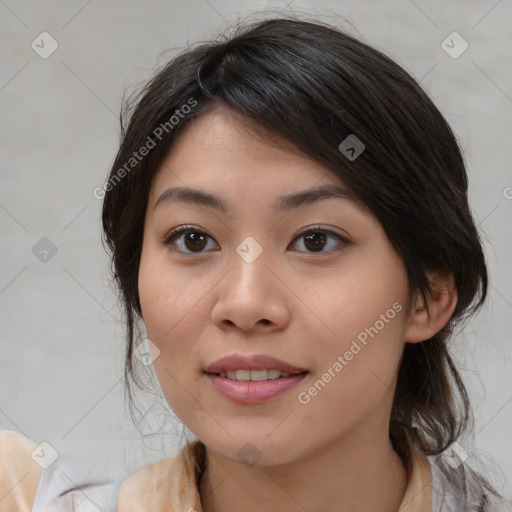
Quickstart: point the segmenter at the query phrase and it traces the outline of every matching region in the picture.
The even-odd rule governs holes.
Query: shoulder
[[[145,466],[132,474],[122,482],[118,495],[117,512],[138,512],[142,511],[161,512],[167,512],[171,510],[200,510],[200,500],[197,483],[200,469],[202,452],[200,443],[195,443],[191,446],[187,445],[179,451],[176,455]]]
[[[122,479],[117,472],[110,467],[106,460],[78,460],[60,455],[51,465],[44,469],[39,487],[34,503],[32,512],[67,512],[91,510],[106,512],[115,512],[117,496]]]
[[[21,434],[11,430],[0,430],[0,510],[7,512],[12,511],[22,512],[31,510],[38,488],[42,473],[42,467],[38,465],[32,457],[32,454],[37,447],[37,443]]]
[[[8,430],[0,430],[0,512],[48,512],[71,512],[77,510],[101,510],[105,512],[115,512],[116,499],[121,479],[104,468],[104,464],[82,463],[55,453],[50,458],[46,448],[19,433]]]
[[[167,510],[172,510],[170,507],[168,487],[170,482],[173,477],[173,468],[176,457],[164,459],[146,466],[140,469],[126,478],[121,484],[117,500],[117,510],[120,512],[127,512],[145,510],[150,510],[156,512]]]

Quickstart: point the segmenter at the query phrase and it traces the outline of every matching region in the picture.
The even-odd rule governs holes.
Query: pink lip
[[[298,368],[273,357],[268,355],[255,355],[247,357],[237,354],[221,358],[208,366],[204,371],[209,374],[217,374],[223,371],[243,369],[244,370],[252,370],[275,369],[292,374],[297,374],[307,370]]]
[[[232,380],[212,374],[206,374],[207,378],[211,381],[215,389],[227,398],[236,403],[241,404],[258,404],[269,400],[283,393],[292,387],[306,376],[307,372],[280,378],[264,381],[238,381]],[[237,369],[243,369],[239,365]],[[274,366],[272,368],[279,369]]]

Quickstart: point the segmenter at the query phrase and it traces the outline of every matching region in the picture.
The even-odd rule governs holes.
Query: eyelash
[[[313,251],[296,251],[299,252],[305,252],[311,254],[318,254],[329,255],[342,250],[347,245],[351,242],[346,238],[337,233],[319,226],[313,226],[297,234],[292,241],[293,242],[309,234],[319,232],[336,237],[341,243],[335,248],[328,251],[321,251],[317,252]],[[186,225],[175,229],[168,233],[161,243],[165,246],[170,246],[180,235],[192,232],[205,235],[209,238],[212,239],[207,233],[202,230],[190,225]],[[209,251],[185,252],[177,251],[183,254],[203,254]]]

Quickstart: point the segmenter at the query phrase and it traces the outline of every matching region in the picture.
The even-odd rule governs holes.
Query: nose
[[[255,261],[248,263],[236,253],[232,259],[232,267],[216,287],[215,301],[211,314],[211,319],[220,329],[225,330],[237,328],[247,332],[258,330],[269,332],[286,328],[290,320],[291,291],[283,282],[284,280],[276,268],[272,268],[269,261],[262,254]]]

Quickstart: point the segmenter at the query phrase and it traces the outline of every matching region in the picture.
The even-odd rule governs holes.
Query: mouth
[[[215,390],[229,400],[238,404],[254,405],[264,403],[276,398],[295,386],[308,375],[309,371],[292,365],[268,355],[258,355],[246,356],[235,354],[218,360],[204,369],[204,373]]]
[[[217,373],[213,373],[205,372],[205,373],[230,380],[237,381],[250,381],[257,382],[280,379],[308,373],[307,371],[289,372],[283,371],[276,369],[249,370],[245,369],[240,369],[236,370],[221,371]]]

